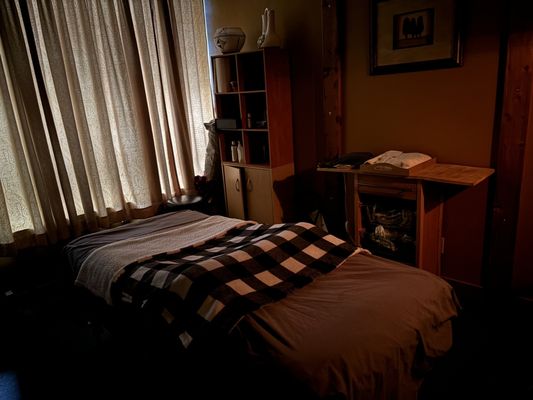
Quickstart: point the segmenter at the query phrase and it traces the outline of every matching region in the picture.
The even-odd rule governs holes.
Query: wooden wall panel
[[[341,75],[339,51],[339,20],[338,15],[339,11],[343,9],[342,4],[342,0],[325,0],[322,4],[322,64],[323,78],[322,82],[323,88],[323,107],[322,112],[323,124],[323,134],[319,140],[323,143],[322,150],[322,155],[325,160],[331,159],[343,153],[342,123],[341,84]]]
[[[532,2],[512,2],[508,24],[509,33],[507,41],[503,86],[502,108],[493,144],[494,150],[493,155],[496,173],[492,208],[488,263],[486,273],[486,284],[490,287],[500,289],[511,289],[513,285],[513,275],[515,263],[515,249],[523,245],[531,247],[530,235],[522,236],[523,243],[518,243],[517,229],[520,225],[520,204],[527,199],[527,194],[521,198],[522,189],[524,184],[524,154],[531,122],[532,78],[533,54],[533,23],[531,19],[533,8]],[[515,280],[514,285],[520,284]]]
[[[529,4],[522,4],[520,9],[516,10],[516,14],[521,17],[522,21],[512,25],[517,32],[512,35],[510,45],[512,46],[519,45],[520,63],[514,67],[518,69],[523,80],[527,80],[529,92],[521,92],[523,107],[519,110],[524,113],[516,115],[522,122],[518,145],[523,149],[523,157],[517,221],[512,280],[512,287],[529,296],[533,295],[533,262],[531,256],[533,241],[533,109],[533,84],[532,80],[533,66],[533,21],[531,17],[533,13],[533,6],[530,1]],[[525,107],[529,102],[529,110]]]
[[[533,101],[530,102],[529,121],[527,135],[527,139],[525,143],[524,159],[519,212],[516,240],[513,276],[513,287],[520,290],[526,290],[533,293],[533,263],[532,256],[533,234],[533,122]],[[531,40],[530,50],[533,52],[533,40]],[[529,64],[533,65],[533,62]]]

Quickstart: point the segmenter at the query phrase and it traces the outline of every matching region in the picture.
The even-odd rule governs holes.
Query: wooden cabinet
[[[232,217],[255,220],[262,223],[274,223],[283,221],[283,210],[291,200],[291,195],[281,195],[274,190],[276,181],[282,181],[294,175],[291,102],[288,57],[284,50],[277,48],[266,48],[257,51],[227,54],[212,56],[215,114],[223,171],[227,214]],[[240,159],[232,147],[239,144],[242,150]]]
[[[344,173],[346,192],[347,225],[349,234],[357,245],[368,249],[374,254],[399,261],[440,275],[442,255],[445,249],[442,232],[443,210],[450,194],[480,184],[493,173],[493,169],[450,164],[433,163],[407,176],[394,176],[385,174],[371,173],[356,169],[328,168],[318,168],[318,171]]]
[[[230,165],[224,165],[224,175],[227,205],[227,211],[229,216],[242,219],[249,219],[269,224],[274,223],[275,210],[273,210],[271,174],[269,170],[245,167],[237,167]]]

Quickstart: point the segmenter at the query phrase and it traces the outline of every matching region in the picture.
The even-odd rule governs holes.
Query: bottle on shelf
[[[247,116],[247,128],[252,128],[252,117],[251,113],[248,113]]]
[[[244,161],[243,158],[243,147],[240,141],[238,141],[237,148],[237,154],[238,162],[241,163]]]
[[[237,145],[235,141],[232,141],[231,144],[231,161],[233,162],[237,162],[238,160],[238,152]]]

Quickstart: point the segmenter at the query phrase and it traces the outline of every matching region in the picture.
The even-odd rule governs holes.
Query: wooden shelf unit
[[[283,180],[294,175],[291,98],[288,57],[286,52],[279,48],[266,48],[255,51],[217,55],[212,56],[215,115],[217,119],[229,120],[235,127],[227,129],[218,129],[219,143],[224,180],[227,214],[231,217],[255,220],[262,223],[280,223],[283,218],[283,209],[293,198],[289,193],[279,194],[274,191],[274,182]],[[242,162],[232,159],[231,144],[241,142],[243,150]]]

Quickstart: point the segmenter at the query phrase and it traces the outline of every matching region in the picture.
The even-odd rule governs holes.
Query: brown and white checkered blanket
[[[264,305],[282,299],[295,289],[305,286],[319,276],[334,270],[356,250],[352,245],[308,223],[270,225],[256,224],[231,229],[223,237],[213,239],[196,246],[190,246],[175,253],[165,253],[154,255],[149,259],[127,265],[112,285],[111,292],[114,303],[121,302],[130,303],[139,308],[154,311],[161,315],[187,349],[194,338],[203,336],[206,331],[229,333],[242,317]]]

